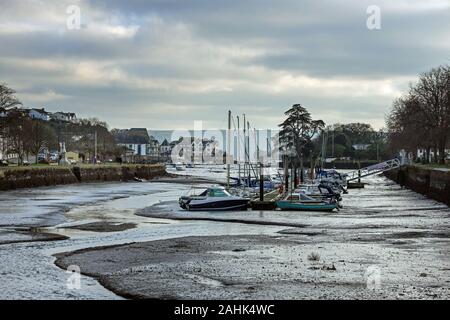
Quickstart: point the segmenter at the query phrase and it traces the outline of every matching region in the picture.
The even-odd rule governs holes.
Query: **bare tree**
[[[21,103],[15,96],[16,91],[10,88],[4,83],[0,83],[0,113],[4,112],[6,110],[16,107],[18,107],[22,105]]]
[[[418,106],[420,110],[421,119],[418,121],[422,121],[433,135],[433,147],[439,151],[439,162],[443,163],[445,159],[445,150],[447,142],[450,137],[450,105],[449,101],[450,79],[450,68],[447,66],[441,66],[437,68],[434,68],[430,71],[422,74],[416,86],[412,87],[411,94],[418,102]]]
[[[27,150],[26,147],[27,135],[31,130],[31,120],[19,109],[14,109],[8,114],[6,126],[7,145],[7,152],[11,154],[16,154],[18,158],[18,165],[22,164]]]
[[[41,120],[35,119],[37,120],[32,120],[29,126],[30,130],[26,134],[25,150],[30,152],[31,154],[35,156],[35,163],[38,164],[38,155],[40,151],[44,148],[48,148],[57,146],[57,137],[54,131],[48,124]]]
[[[435,161],[443,163],[445,160],[445,151],[450,139],[450,68],[447,66],[440,66],[420,75],[418,83],[411,86],[408,94],[395,101],[392,109],[386,120],[389,131],[390,146],[398,150],[403,149],[410,151],[415,151],[419,148],[425,148],[427,155],[427,160],[430,158],[431,150],[434,150]],[[436,158],[439,153],[439,159]]]

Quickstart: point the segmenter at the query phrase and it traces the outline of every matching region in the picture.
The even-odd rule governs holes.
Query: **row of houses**
[[[76,115],[75,113],[65,112],[49,112],[44,109],[45,108],[36,109],[38,108],[35,108],[31,109],[24,109],[25,113],[26,111],[30,117],[30,118],[35,119],[46,121],[54,120],[57,121],[72,122],[76,121]]]
[[[158,141],[153,136],[149,136],[147,129],[143,128],[132,128],[130,129],[124,129],[116,130],[114,133],[117,144],[126,148],[132,155],[143,156],[160,156],[160,146]]]
[[[157,157],[161,159],[169,160],[171,156],[173,148],[183,140],[180,136],[179,140],[169,142],[166,138],[161,143],[151,135],[150,136],[146,128],[132,128],[130,129],[125,129],[115,130],[114,133],[117,145],[121,146],[126,148],[126,155],[130,157],[144,157],[155,158]],[[193,154],[196,144],[201,146],[202,150],[213,154],[216,147],[215,139],[201,139],[201,142],[191,137],[192,153]]]
[[[32,119],[47,121],[53,120],[57,121],[70,122],[75,122],[77,118],[75,113],[65,112],[60,111],[58,112],[51,112],[47,111],[43,108],[34,108],[30,109],[20,109],[23,113],[28,115]],[[6,117],[9,111],[3,111],[0,115],[0,117]]]

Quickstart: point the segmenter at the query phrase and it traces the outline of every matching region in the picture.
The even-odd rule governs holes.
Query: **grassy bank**
[[[131,167],[136,167],[143,166],[144,164],[130,164],[110,163],[105,163],[101,164],[83,164],[69,165],[47,164],[31,164],[27,166],[10,165],[4,167],[0,167],[0,170],[6,171],[7,170],[19,170],[40,169],[44,169],[67,168],[71,168],[75,167],[86,168],[103,168],[120,167],[124,166]],[[145,164],[147,166],[152,166],[152,164]],[[153,165],[158,165],[157,163]]]
[[[435,164],[414,164],[412,165],[419,168],[428,169],[450,169],[450,163],[448,164],[437,164],[433,163]]]

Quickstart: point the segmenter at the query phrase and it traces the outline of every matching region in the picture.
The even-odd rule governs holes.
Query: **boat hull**
[[[199,200],[194,199],[184,202],[180,202],[180,206],[184,209],[191,211],[223,211],[240,210],[244,210],[248,208],[249,204],[249,199],[238,199],[216,200]]]
[[[305,211],[327,211],[331,212],[338,207],[334,204],[309,204],[293,202],[291,201],[282,200],[276,202],[277,207],[283,210]]]

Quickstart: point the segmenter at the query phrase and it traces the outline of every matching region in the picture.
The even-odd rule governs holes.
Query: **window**
[[[211,189],[209,192],[209,196],[212,197],[227,197],[229,195],[225,190],[221,189]]]

